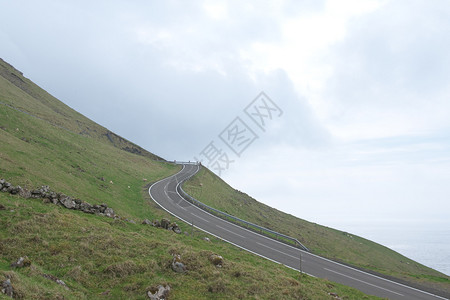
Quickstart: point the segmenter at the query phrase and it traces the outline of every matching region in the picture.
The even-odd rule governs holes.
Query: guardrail
[[[177,189],[181,196],[186,200],[200,208],[216,216],[250,230],[257,232],[266,236],[299,248],[309,252],[309,249],[301,243],[301,242],[294,238],[260,226],[233,216],[221,211],[211,207],[199,201],[188,194],[183,190],[182,185],[185,181],[189,179],[190,177],[178,184]]]
[[[184,165],[200,165],[200,162],[196,161],[190,162],[192,161],[184,162],[186,161],[182,162],[184,161],[179,161],[173,160],[175,161],[169,161],[172,162],[175,164]]]

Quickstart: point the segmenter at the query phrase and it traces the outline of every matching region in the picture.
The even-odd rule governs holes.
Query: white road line
[[[337,274],[351,279],[368,285],[384,290],[403,297],[404,295],[393,291],[376,285],[363,281],[347,275],[340,273],[336,271],[331,270],[327,268],[323,268],[326,270],[330,272],[335,273]]]
[[[247,239],[247,238],[241,235],[234,232],[223,227],[218,225],[216,225],[216,227],[221,228],[221,229],[233,234],[242,238]]]
[[[209,223],[209,221],[193,213],[190,213],[197,218],[198,218],[208,223]]]
[[[279,253],[290,257],[296,259],[300,259],[300,255],[298,256],[294,256],[283,252],[268,246],[258,242],[255,242],[261,246],[265,247],[271,250],[275,251]]]

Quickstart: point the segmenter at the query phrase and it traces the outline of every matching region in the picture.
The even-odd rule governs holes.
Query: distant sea
[[[392,249],[409,258],[443,273],[450,276],[450,224],[444,224],[423,226],[416,224],[415,225],[398,223],[378,225],[376,224],[369,224],[341,223],[337,222],[328,226],[352,233],[383,245]]]

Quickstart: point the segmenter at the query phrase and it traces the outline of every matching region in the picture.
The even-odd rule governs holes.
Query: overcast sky
[[[362,224],[398,224],[407,231],[409,224],[428,226],[449,226],[450,192],[450,6],[449,0],[430,0],[248,1],[118,1],[0,0],[0,57],[9,62],[42,87],[73,108],[120,135],[169,160],[192,160],[213,145],[232,162],[221,176],[233,186],[270,205],[310,221],[355,231]],[[230,137],[236,118],[254,135],[237,140],[245,149],[235,154],[220,137]],[[262,128],[243,110],[263,102],[252,102],[263,90],[270,99],[266,101],[273,110],[259,106],[266,122]]]

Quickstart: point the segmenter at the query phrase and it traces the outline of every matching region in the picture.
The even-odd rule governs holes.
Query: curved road
[[[149,193],[152,199],[164,209],[179,219],[200,229],[245,250],[299,271],[301,258],[301,270],[310,275],[326,279],[353,287],[367,294],[394,299],[408,300],[413,299],[446,299],[441,297],[381,278],[326,259],[279,242],[228,222],[206,212],[188,202],[181,197],[177,191],[177,186],[200,170],[198,165],[183,165],[183,169],[179,173],[154,183],[149,189]]]

